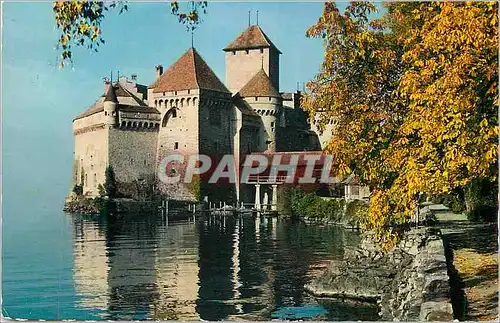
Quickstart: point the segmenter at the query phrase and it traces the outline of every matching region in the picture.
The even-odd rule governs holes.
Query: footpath
[[[499,321],[498,300],[498,223],[474,223],[469,221],[464,214],[455,214],[443,205],[428,205],[437,220],[435,227],[439,229],[444,243],[451,285],[452,304],[455,316],[458,320],[477,321]]]

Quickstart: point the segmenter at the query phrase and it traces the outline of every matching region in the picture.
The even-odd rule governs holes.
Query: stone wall
[[[97,196],[99,192],[97,188],[99,184],[103,184],[105,180],[105,170],[108,164],[108,144],[109,128],[102,123],[93,124],[93,122],[99,121],[103,117],[103,113],[99,113],[91,116],[74,121],[74,155],[72,183],[70,189],[72,190],[75,184],[83,185],[83,193],[92,196]]]
[[[137,181],[143,182],[144,186],[151,185],[155,177],[156,161],[156,150],[158,134],[157,129],[148,129],[144,128],[133,130],[124,130],[117,128],[113,128],[109,130],[109,163],[113,168],[118,186],[118,191],[123,194],[129,196],[135,196],[139,189]]]
[[[252,77],[262,68],[270,78],[270,79],[277,91],[279,91],[279,55],[276,50],[268,48],[264,48],[262,49],[254,49],[244,50],[228,51],[225,56],[226,76],[226,81],[225,83],[232,93],[236,93],[245,85],[249,82]]]
[[[438,233],[423,229],[413,229],[407,233],[400,243],[392,250],[385,254],[379,251],[377,247],[373,244],[370,236],[366,235],[357,249],[347,250],[343,260],[332,263],[324,274],[306,286],[306,290],[317,296],[328,297],[344,297],[378,302],[380,309],[380,315],[382,320],[429,321],[448,321],[453,320],[453,312],[449,294],[449,281],[443,243]]]

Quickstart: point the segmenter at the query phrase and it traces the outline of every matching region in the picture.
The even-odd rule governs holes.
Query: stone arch
[[[142,128],[142,122],[139,122],[138,124],[138,128]]]
[[[121,122],[121,127],[124,128],[122,127],[126,127],[126,122],[124,121]]]
[[[165,113],[165,114],[162,120],[162,127],[166,127],[170,118],[173,116],[175,117],[178,116],[179,110],[174,107],[170,109]]]
[[[149,123],[149,128],[153,128],[154,126],[152,122]]]
[[[132,126],[132,125],[131,121],[128,121],[127,124],[127,128],[131,128]]]

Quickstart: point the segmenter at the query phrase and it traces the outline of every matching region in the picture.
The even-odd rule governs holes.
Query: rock
[[[325,273],[306,286],[307,291],[317,296],[326,297],[344,297],[377,302],[380,308],[380,315],[383,320],[453,320],[453,313],[449,297],[449,281],[443,244],[440,237],[424,228],[410,230],[395,248],[386,254],[380,253],[372,242],[370,233],[364,234],[358,249],[350,249],[346,250],[343,261],[332,262]]]

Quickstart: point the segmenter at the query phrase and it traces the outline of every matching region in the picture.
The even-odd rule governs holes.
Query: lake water
[[[280,219],[247,215],[234,218],[204,217],[166,222],[161,216],[130,216],[121,220],[116,220],[58,213],[46,217],[44,222],[37,221],[30,234],[16,235],[16,230],[9,230],[3,241],[3,305],[9,316],[16,318],[56,320],[71,319],[84,320],[153,319],[200,320],[231,320],[238,319],[259,320],[282,319],[331,320],[377,320],[376,307],[349,302],[318,300],[304,292],[303,285],[325,268],[329,260],[341,259],[345,246],[357,245],[359,237],[357,233],[336,228],[302,224]]]

